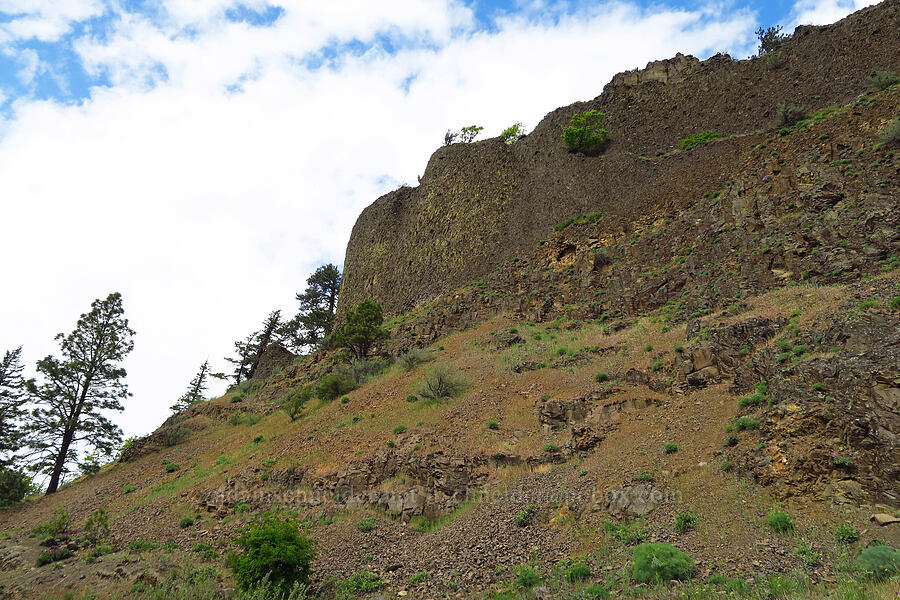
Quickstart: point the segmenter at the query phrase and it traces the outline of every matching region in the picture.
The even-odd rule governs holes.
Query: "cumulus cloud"
[[[165,0],[153,12],[132,12],[115,3],[72,2],[55,14],[61,22],[101,10],[111,11],[102,34],[89,31],[69,39],[84,69],[109,81],[78,103],[20,98],[0,132],[0,197],[4,203],[0,252],[17,258],[5,269],[5,280],[19,283],[0,300],[0,344],[23,345],[29,362],[54,350],[52,335],[69,330],[93,298],[121,290],[136,336],[136,349],[128,364],[132,399],[122,420],[127,435],[154,429],[204,358],[217,362],[273,308],[293,309],[293,296],[314,268],[327,261],[340,263],[356,215],[379,195],[402,182],[414,183],[446,129],[477,122],[492,136],[518,119],[532,126],[555,107],[596,96],[614,73],[681,52],[704,56],[723,50],[742,57],[752,52],[755,21],[752,11],[712,5],[689,10],[611,2],[578,9],[505,14],[485,30],[465,4],[452,0],[278,2],[276,16],[263,26],[229,16],[232,0]],[[49,19],[56,2],[31,0],[31,14]],[[266,13],[275,3],[244,0],[244,10]]]
[[[800,0],[795,4],[791,14],[792,19],[790,30],[799,25],[820,25],[833,23],[846,15],[878,3],[871,0]]]

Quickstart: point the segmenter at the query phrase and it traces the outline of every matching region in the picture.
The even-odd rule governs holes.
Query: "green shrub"
[[[346,373],[333,372],[322,376],[317,382],[315,389],[316,396],[324,401],[330,402],[356,389],[358,385],[352,376]]]
[[[598,584],[594,584],[585,588],[578,597],[587,600],[608,600],[610,597],[610,593],[608,589],[602,585]]]
[[[146,551],[150,551],[154,550],[157,546],[155,543],[148,541],[137,539],[139,540],[132,540],[129,544],[128,551],[133,554],[139,554]]]
[[[358,530],[362,532],[369,532],[374,531],[377,527],[377,523],[375,519],[371,517],[361,518],[358,524]]]
[[[723,137],[723,133],[716,131],[707,131],[692,134],[681,140],[680,147],[683,150],[687,150],[692,148],[709,142],[716,139]]]
[[[427,571],[421,571],[415,573],[407,579],[407,583],[414,585],[427,581],[431,578],[431,574]]]
[[[31,536],[54,536],[68,531],[70,527],[69,511],[64,507],[60,507],[56,509],[54,518],[49,521],[38,523],[31,531]]]
[[[264,441],[264,437],[262,434],[258,434],[260,435],[256,435],[252,440],[253,445],[254,444],[258,444]]]
[[[636,546],[633,551],[632,577],[637,581],[643,583],[664,583],[673,580],[688,580],[693,576],[697,569],[696,565],[689,555],[666,543],[649,543]]]
[[[167,473],[171,473],[179,470],[180,466],[179,465],[175,463],[170,462],[165,465],[165,470]]]
[[[885,127],[880,134],[880,136],[884,144],[889,145],[900,145],[900,117],[896,117],[889,123]],[[891,306],[896,309],[897,305],[892,301]]]
[[[299,391],[293,388],[287,391],[282,399],[281,407],[293,422],[300,416],[305,405],[312,397],[313,393],[312,385],[305,385]]]
[[[659,371],[664,365],[664,361],[660,359],[652,363],[650,367],[652,371]]]
[[[0,468],[0,508],[7,507],[22,501],[28,495],[32,488],[32,483],[30,477],[21,472],[7,468]]]
[[[532,523],[536,513],[536,507],[534,504],[530,504],[515,515],[515,522],[520,527],[524,527]]]
[[[642,519],[637,519],[629,523],[617,524],[608,520],[604,522],[603,527],[605,533],[618,542],[624,545],[629,546],[641,543],[646,539],[646,532]]]
[[[137,489],[137,487],[133,485],[127,485],[123,487],[122,492],[123,494],[127,494],[133,492]]]
[[[534,569],[530,567],[520,567],[518,573],[516,583],[518,587],[528,589],[532,588],[541,583],[542,579],[539,573]]]
[[[592,224],[596,223],[603,218],[603,212],[593,212],[585,215],[570,217],[558,223],[553,227],[556,232],[562,231],[571,225],[580,224]],[[536,341],[541,339],[539,334],[535,336]]]
[[[54,548],[40,554],[36,562],[36,566],[39,567],[55,562],[61,561],[74,555],[74,552],[66,548]]]
[[[878,580],[884,580],[900,572],[900,552],[886,545],[872,545],[861,552],[857,560],[857,565],[871,578]]]
[[[674,526],[675,530],[680,533],[684,533],[695,528],[699,521],[697,515],[691,511],[686,511],[676,515]]]
[[[823,553],[815,551],[811,544],[808,541],[804,540],[794,546],[793,551],[795,556],[797,556],[806,566],[813,566],[819,564]]]
[[[376,592],[388,584],[380,576],[372,572],[363,571],[354,574],[336,586],[341,594],[339,597],[354,596]]]
[[[420,364],[428,362],[434,359],[434,355],[429,351],[417,348],[413,348],[398,357],[396,362],[406,371],[410,371]]]
[[[108,540],[110,535],[109,516],[104,508],[97,508],[85,522],[83,538],[88,545],[93,546],[97,546]]]
[[[558,445],[557,445],[553,443],[548,443],[543,446],[543,450],[546,452],[550,453],[558,451],[559,449]]]
[[[435,365],[426,370],[417,390],[419,396],[436,401],[441,401],[461,394],[467,386],[467,380],[448,365]]]
[[[601,383],[609,380],[609,376],[608,373],[604,372],[597,372],[599,373],[595,374],[594,378],[596,382]]]
[[[758,429],[760,422],[757,420],[747,417],[739,417],[726,427],[726,433],[735,430],[741,431]]]
[[[849,544],[859,540],[860,536],[858,528],[854,525],[846,523],[837,526],[835,530],[835,538],[837,542],[844,544]]]
[[[192,526],[194,523],[194,519],[190,517],[187,516],[180,519],[179,524],[180,528],[184,529],[185,528]]]
[[[774,531],[778,533],[789,533],[795,531],[795,526],[791,516],[787,513],[779,509],[773,509],[768,515],[766,519],[766,524]]]
[[[806,118],[807,114],[804,108],[796,105],[790,105],[785,103],[778,104],[776,112],[779,126],[782,127],[788,126],[788,127],[796,125],[799,122]]]
[[[721,464],[721,470],[724,472],[731,472],[733,468],[733,464],[732,461],[727,460],[723,460]]]
[[[488,429],[495,430],[499,429],[499,424],[498,422],[494,420],[490,420],[487,424]]]
[[[311,563],[315,555],[314,544],[312,540],[300,534],[298,522],[288,517],[283,517],[270,513],[263,513],[247,526],[240,537],[234,540],[240,551],[232,554],[229,559],[229,565],[238,584],[245,590],[253,589],[267,577],[269,582],[283,591],[287,591],[296,583],[304,585],[308,584],[311,571]]]
[[[411,394],[406,397],[406,402],[410,402],[410,403],[418,401],[419,398],[415,395]]]
[[[160,433],[160,440],[164,446],[171,447],[182,443],[188,439],[193,432],[191,429],[181,424],[176,424],[164,428]]]
[[[900,76],[890,71],[885,71],[873,70],[868,77],[869,82],[871,86],[877,89],[882,90],[886,89],[900,82]]]
[[[499,137],[505,143],[510,144],[520,139],[526,135],[524,126],[521,122],[517,122],[502,131]]]
[[[581,562],[577,562],[568,567],[564,572],[563,576],[566,581],[573,582],[582,581],[590,577],[591,573],[590,567],[585,563]]]
[[[399,435],[407,431],[407,427],[404,425],[399,425],[392,430],[395,435]]]
[[[609,134],[604,124],[605,114],[595,110],[589,110],[583,113],[575,114],[572,118],[570,124],[563,129],[562,138],[569,151],[589,155],[599,154],[608,141]]]
[[[634,478],[638,481],[645,482],[652,482],[656,479],[653,474],[647,471],[642,471]]]
[[[673,443],[669,442],[671,443],[666,443],[664,446],[664,450],[665,454],[670,454],[677,453],[679,449],[677,444]]]

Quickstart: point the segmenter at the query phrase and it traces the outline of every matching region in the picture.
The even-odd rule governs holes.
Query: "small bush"
[[[414,348],[401,355],[397,358],[397,362],[404,371],[410,371],[419,365],[430,361],[434,359],[434,355],[429,351],[417,348]]]
[[[823,553],[815,551],[811,544],[807,541],[804,540],[797,544],[793,549],[794,555],[798,557],[806,566],[813,566],[819,564]]]
[[[455,371],[448,365],[435,365],[427,369],[420,383],[417,391],[420,396],[436,401],[441,401],[451,398],[460,394],[464,391],[467,385],[466,379]]]
[[[872,545],[861,552],[857,560],[857,564],[870,578],[878,580],[884,580],[900,572],[900,552],[886,545]]]
[[[155,543],[148,541],[137,539],[139,540],[132,540],[129,544],[128,549],[129,553],[135,554],[139,554],[146,551],[150,551],[154,550],[157,546]]]
[[[298,522],[291,518],[264,513],[245,528],[241,536],[234,541],[241,552],[232,554],[229,559],[229,564],[240,587],[246,590],[252,589],[267,577],[269,582],[283,591],[287,591],[296,583],[303,585],[308,584],[311,571],[311,563],[315,555],[314,544],[312,540],[300,534]]]
[[[175,463],[170,462],[165,465],[165,470],[167,473],[171,473],[179,470],[180,466],[179,465]]]
[[[491,430],[495,430],[499,429],[499,424],[498,422],[494,420],[490,420],[487,424],[487,428]]]
[[[774,531],[778,533],[789,533],[795,531],[795,526],[791,516],[787,513],[779,509],[773,509],[767,517],[766,524]]]
[[[559,450],[559,446],[553,443],[548,443],[543,446],[544,453],[545,452],[551,453]]]
[[[807,114],[804,108],[796,105],[790,105],[786,103],[780,103],[777,107],[776,111],[778,122],[778,126],[783,127],[790,127],[795,125],[807,117]]]
[[[646,482],[652,482],[656,479],[653,474],[647,471],[643,471],[634,477],[637,481]]]
[[[697,515],[690,511],[677,514],[675,519],[674,526],[675,530],[680,533],[684,533],[695,528],[699,521]]]
[[[603,218],[603,212],[593,212],[585,215],[570,217],[558,223],[553,227],[556,232],[562,231],[571,225],[582,224],[592,224],[596,223]],[[534,339],[539,340],[541,339],[540,334],[537,334]]]
[[[595,110],[589,110],[583,113],[575,114],[572,118],[570,124],[563,129],[562,138],[570,152],[581,153],[589,156],[599,154],[610,138],[604,123],[605,114]]]
[[[890,71],[885,71],[873,70],[868,77],[869,82],[871,86],[877,89],[882,90],[886,89],[900,82],[900,76]]]
[[[760,425],[760,421],[747,417],[739,417],[726,427],[726,432],[730,432],[734,430],[742,431],[747,430],[753,430],[758,429]]]
[[[609,380],[609,376],[608,373],[604,372],[598,372],[594,377],[595,381],[599,383],[605,382]]]
[[[406,402],[416,402],[420,399],[415,395],[411,394],[406,397]]]
[[[664,583],[673,580],[688,580],[693,576],[697,569],[696,565],[689,555],[666,543],[649,543],[640,545],[634,548],[633,554],[632,577],[637,581],[643,583]]]
[[[137,487],[133,485],[127,485],[123,487],[122,492],[123,494],[127,494],[133,492],[137,489]]]
[[[55,517],[49,521],[38,523],[31,531],[32,536],[55,536],[68,531],[70,527],[69,511],[64,507],[56,508]]]
[[[407,431],[407,427],[405,425],[401,425],[394,428],[393,431],[394,434],[397,435],[401,434]]]
[[[900,145],[900,117],[897,117],[887,124],[880,134],[880,136],[884,144],[889,145]],[[895,308],[898,307],[893,301],[890,305]]]
[[[192,526],[194,523],[194,519],[186,516],[182,518],[179,522],[179,526],[183,529]]]
[[[260,435],[256,435],[252,440],[253,445],[254,444],[258,444],[264,441],[264,437],[262,434],[258,434]]]
[[[604,532],[615,540],[624,545],[629,546],[641,543],[646,539],[646,532],[642,518],[638,519],[629,523],[617,524],[611,521],[605,521],[603,525]]]
[[[369,532],[374,531],[377,527],[377,523],[375,518],[370,517],[360,519],[358,526],[358,530],[362,532]]]
[[[517,122],[502,131],[499,137],[502,142],[509,144],[513,143],[526,135],[524,126],[521,122]]]
[[[590,567],[585,563],[581,562],[577,562],[566,569],[563,576],[566,581],[571,582],[575,582],[582,581],[590,577],[591,573]]]
[[[542,579],[539,573],[535,569],[528,567],[521,567],[519,570],[516,582],[517,586],[523,588],[528,589],[532,588],[541,583]]]
[[[407,579],[407,582],[412,585],[414,585],[425,582],[431,578],[431,574],[427,571],[422,571],[415,573]]]
[[[388,584],[378,574],[370,572],[363,571],[354,574],[342,582],[337,587],[341,597],[354,596],[376,592]]]
[[[536,507],[534,504],[530,504],[523,509],[523,510],[516,514],[515,519],[516,524],[520,527],[524,527],[532,523],[536,513]]]
[[[680,147],[683,150],[687,150],[719,138],[723,137],[723,133],[716,131],[707,131],[692,134],[681,140]]]
[[[653,372],[658,371],[664,366],[664,361],[662,360],[656,360],[650,367]]]
[[[322,400],[328,402],[332,401],[356,389],[358,385],[351,375],[344,373],[339,373],[336,372],[324,375],[318,380],[315,390],[316,396]]]
[[[721,470],[724,472],[731,472],[733,468],[733,464],[732,461],[727,460],[723,460],[721,464]]]
[[[39,567],[55,562],[64,560],[74,555],[74,552],[65,548],[54,548],[41,554],[36,561],[36,566]]]
[[[671,443],[666,443],[664,446],[664,450],[665,454],[670,454],[677,453],[679,449],[677,444],[673,443],[669,442]]]
[[[188,439],[193,432],[191,429],[181,424],[177,424],[164,428],[160,433],[160,440],[164,446],[171,447],[182,443]]]
[[[312,398],[313,392],[312,386],[306,385],[299,390],[291,389],[284,395],[281,403],[281,407],[293,422],[300,416],[306,403]]]
[[[835,538],[838,543],[849,544],[858,541],[860,537],[859,529],[854,525],[845,523],[837,526],[835,532]]]
[[[83,538],[89,546],[97,546],[108,540],[110,535],[109,516],[104,508],[97,508],[85,522]]]

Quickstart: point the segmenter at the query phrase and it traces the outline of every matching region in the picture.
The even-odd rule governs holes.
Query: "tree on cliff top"
[[[371,300],[365,300],[358,305],[356,309],[346,315],[346,322],[334,331],[332,339],[336,345],[346,348],[352,353],[355,358],[365,358],[377,343],[390,337],[389,332],[382,327],[383,321],[383,314],[381,305]]]
[[[56,491],[69,464],[77,459],[76,448],[86,447],[109,457],[121,444],[121,430],[101,413],[108,411],[123,411],[121,400],[130,395],[123,380],[127,373],[119,364],[133,349],[132,332],[125,317],[120,293],[112,293],[104,300],[97,299],[92,303],[90,312],[81,315],[73,332],[67,335],[59,334],[61,358],[49,356],[37,362],[37,370],[43,380],[39,385],[32,379],[26,385],[30,402],[35,405],[24,428],[27,456],[36,459],[35,468],[51,477],[46,493],[50,494]]]
[[[178,399],[174,405],[170,407],[173,413],[178,413],[195,404],[204,401],[209,379],[212,375],[210,371],[209,361],[207,359],[201,366],[194,378],[190,381],[188,389],[183,396]]]

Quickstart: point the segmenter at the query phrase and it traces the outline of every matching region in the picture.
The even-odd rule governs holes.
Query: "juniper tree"
[[[341,283],[341,270],[331,263],[318,268],[307,280],[308,286],[304,292],[296,294],[296,298],[299,303],[299,313],[285,325],[282,331],[285,342],[297,351],[307,347],[315,347],[333,332],[337,299]]]
[[[90,312],[81,315],[74,330],[67,335],[61,333],[55,337],[60,343],[60,357],[48,356],[36,364],[41,381],[29,380],[26,384],[30,402],[34,406],[23,429],[29,457],[34,460],[34,470],[50,476],[46,494],[55,493],[70,464],[77,459],[77,449],[84,449],[107,456],[111,455],[121,443],[121,430],[102,413],[109,411],[123,411],[121,401],[130,395],[124,380],[126,373],[120,362],[133,350],[133,332],[125,319],[121,294],[113,293],[103,300],[97,299],[92,303]]]
[[[170,408],[174,413],[178,413],[186,409],[195,404],[206,400],[205,394],[208,386],[208,380],[211,375],[208,359],[201,365],[200,369],[189,384],[188,390]]]
[[[6,351],[0,363],[0,467],[4,466],[10,462],[11,455],[18,447],[19,432],[18,423],[22,415],[22,407],[24,388],[24,381],[22,376],[23,368],[21,361],[22,346],[15,349]]]

